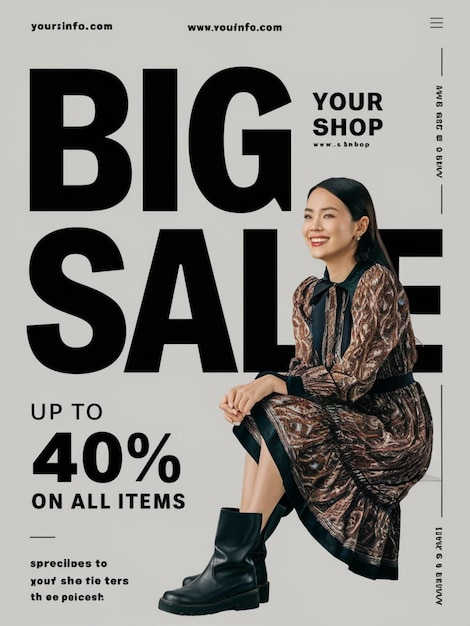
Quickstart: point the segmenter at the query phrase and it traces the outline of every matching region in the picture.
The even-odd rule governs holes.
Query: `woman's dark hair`
[[[324,180],[313,187],[308,191],[307,199],[316,188],[321,188],[325,189],[334,195],[346,205],[352,216],[353,221],[358,221],[361,217],[366,216],[369,218],[369,225],[366,231],[362,236],[358,244],[356,255],[356,261],[375,261],[389,268],[392,272],[396,273],[388,253],[379,233],[373,201],[366,187],[361,183],[352,179],[341,177],[337,177]]]

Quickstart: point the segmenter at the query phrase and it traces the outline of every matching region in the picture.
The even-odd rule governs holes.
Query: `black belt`
[[[393,391],[408,386],[414,382],[413,374],[410,372],[404,375],[389,377],[382,379],[377,379],[369,392],[375,394]]]

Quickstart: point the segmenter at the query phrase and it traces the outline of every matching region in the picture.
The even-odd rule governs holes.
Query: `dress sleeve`
[[[341,359],[329,369],[322,365],[315,365],[312,359],[311,334],[305,320],[305,302],[300,301],[302,295],[298,288],[294,296],[294,309],[293,318],[296,341],[296,350],[286,378],[288,393],[305,397],[314,396],[328,396],[348,402],[353,402],[369,391],[375,381],[379,369],[389,354],[398,343],[402,334],[409,323],[409,307],[407,298],[403,288],[393,274],[386,268],[380,265],[375,265],[363,274],[354,293],[351,310],[353,322],[350,344]]]

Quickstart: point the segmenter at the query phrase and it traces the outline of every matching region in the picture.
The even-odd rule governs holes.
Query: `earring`
[[[357,241],[360,241],[361,237],[360,235],[357,235],[353,238]]]

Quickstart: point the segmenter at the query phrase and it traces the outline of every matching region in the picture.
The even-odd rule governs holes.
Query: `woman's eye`
[[[335,216],[332,214],[327,214],[329,213],[325,214],[324,215],[325,218],[331,218]]]

